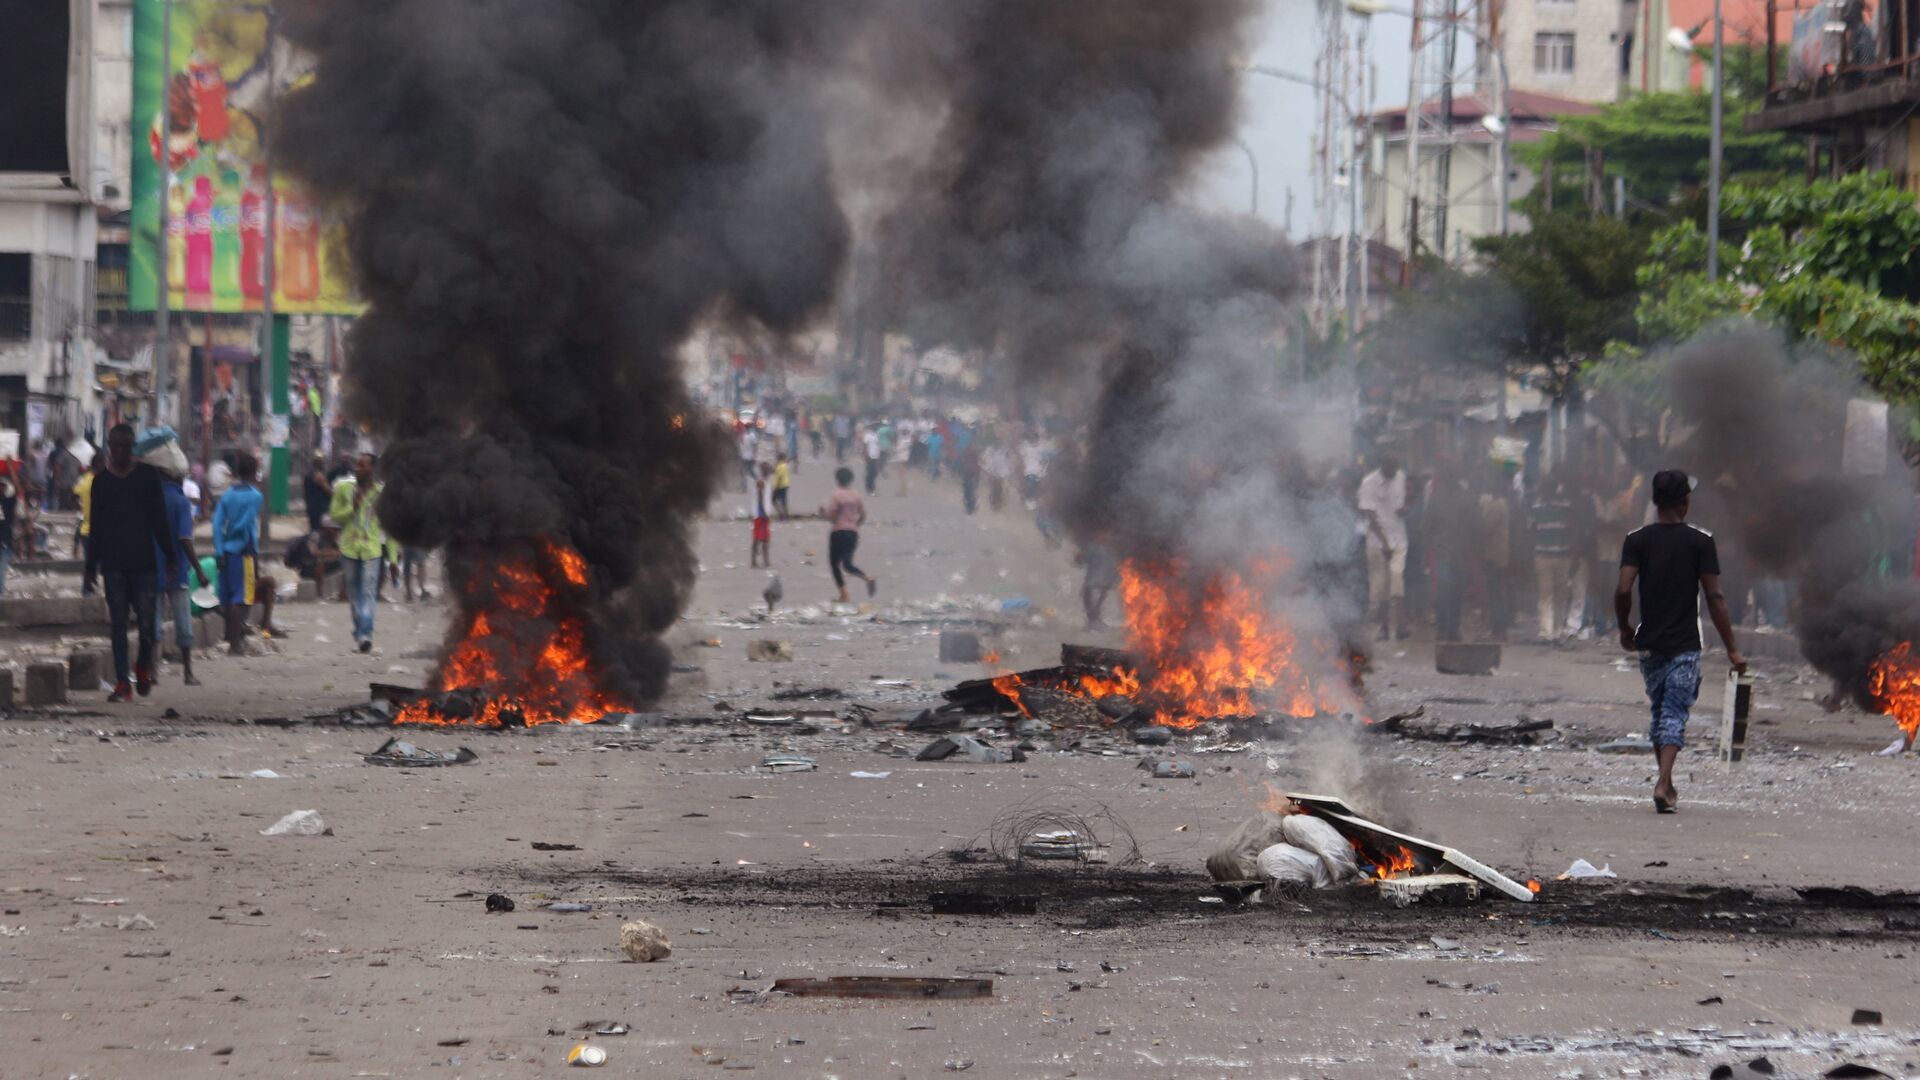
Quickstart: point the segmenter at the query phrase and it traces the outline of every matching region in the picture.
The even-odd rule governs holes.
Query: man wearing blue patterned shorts
[[[1657,813],[1674,813],[1679,797],[1671,774],[1679,751],[1684,744],[1687,720],[1700,688],[1701,640],[1698,597],[1705,591],[1709,614],[1735,669],[1745,671],[1745,660],[1737,648],[1728,610],[1719,582],[1720,567],[1712,534],[1686,523],[1693,481],[1683,471],[1665,470],[1655,474],[1650,485],[1659,520],[1626,536],[1614,603],[1623,647],[1639,653],[1642,674],[1651,709],[1650,736],[1660,768],[1653,795]],[[1642,620],[1636,628],[1631,621],[1635,584],[1638,588]]]

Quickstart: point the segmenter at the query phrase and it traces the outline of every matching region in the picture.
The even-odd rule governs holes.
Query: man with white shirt
[[[1407,503],[1407,481],[1396,454],[1386,453],[1379,457],[1377,467],[1363,478],[1357,493],[1357,503],[1367,550],[1370,610],[1380,621],[1382,640],[1392,640],[1404,633],[1405,574],[1408,539],[1404,515]]]

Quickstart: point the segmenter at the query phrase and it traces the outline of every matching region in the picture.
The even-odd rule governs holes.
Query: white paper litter
[[[1557,880],[1611,878],[1618,878],[1617,874],[1611,870],[1610,863],[1596,869],[1591,863],[1584,859],[1576,859],[1565,872],[1558,876]]]

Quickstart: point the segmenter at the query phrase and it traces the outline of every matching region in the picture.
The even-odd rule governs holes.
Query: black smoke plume
[[[1252,0],[1110,0],[1095,4],[1054,4],[1012,0],[961,0],[922,8],[935,48],[909,71],[917,90],[899,96],[942,103],[924,164],[874,229],[893,322],[923,337],[986,350],[1010,367],[1017,406],[1062,402],[1083,433],[1063,447],[1061,513],[1077,541],[1109,546],[1122,558],[1186,569],[1195,596],[1221,571],[1264,582],[1276,611],[1324,645],[1336,637],[1323,570],[1348,558],[1354,534],[1336,493],[1314,482],[1306,449],[1296,443],[1297,405],[1313,391],[1284,379],[1278,342],[1299,287],[1298,260],[1279,232],[1252,218],[1202,213],[1183,203],[1203,162],[1231,139],[1239,118],[1240,62],[1262,6]]]
[[[768,0],[645,2],[638,0],[313,0],[287,13],[289,34],[316,59],[313,81],[287,99],[277,121],[275,154],[323,199],[346,213],[354,278],[369,307],[350,335],[347,411],[390,439],[378,514],[401,543],[445,547],[466,615],[489,603],[496,567],[511,558],[535,562],[550,585],[565,586],[553,560],[530,558],[543,538],[573,546],[590,566],[585,590],[559,589],[581,623],[602,690],[637,704],[659,696],[670,662],[659,636],[681,611],[696,575],[688,522],[708,504],[723,459],[721,431],[690,402],[675,353],[701,319],[718,318],[779,333],[805,326],[834,295],[849,235],[831,180],[823,116],[798,74],[832,31],[837,5]],[[555,627],[533,618],[492,627],[537,648]]]
[[[1920,638],[1920,586],[1904,571],[1912,552],[1915,505],[1909,471],[1881,445],[1876,450],[1886,468],[1877,475],[1847,475],[1842,469],[1847,403],[1852,398],[1873,397],[1843,360],[1816,354],[1791,359],[1776,336],[1756,330],[1712,335],[1675,350],[1663,370],[1670,403],[1685,433],[1674,450],[1676,466],[1699,478],[1694,518],[1723,538],[1720,546],[1736,553],[1725,580],[1729,589],[1750,589],[1758,572],[1792,584],[1796,633],[1804,657],[1864,707],[1876,708],[1866,682],[1872,662],[1899,642]]]

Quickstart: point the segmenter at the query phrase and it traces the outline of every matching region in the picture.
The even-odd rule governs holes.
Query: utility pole
[[[1721,0],[1715,0],[1713,12],[1714,31],[1713,46],[1713,78],[1711,94],[1711,127],[1709,173],[1707,274],[1709,281],[1717,281],[1719,277],[1720,209],[1723,159],[1723,92],[1724,86],[1723,23]]]
[[[158,194],[158,210],[155,325],[153,371],[155,390],[155,422],[172,422],[173,367],[170,340],[170,288],[168,278],[171,250],[169,210],[174,179],[171,146],[172,133],[171,80],[173,0],[162,0],[161,119],[161,183]]]

